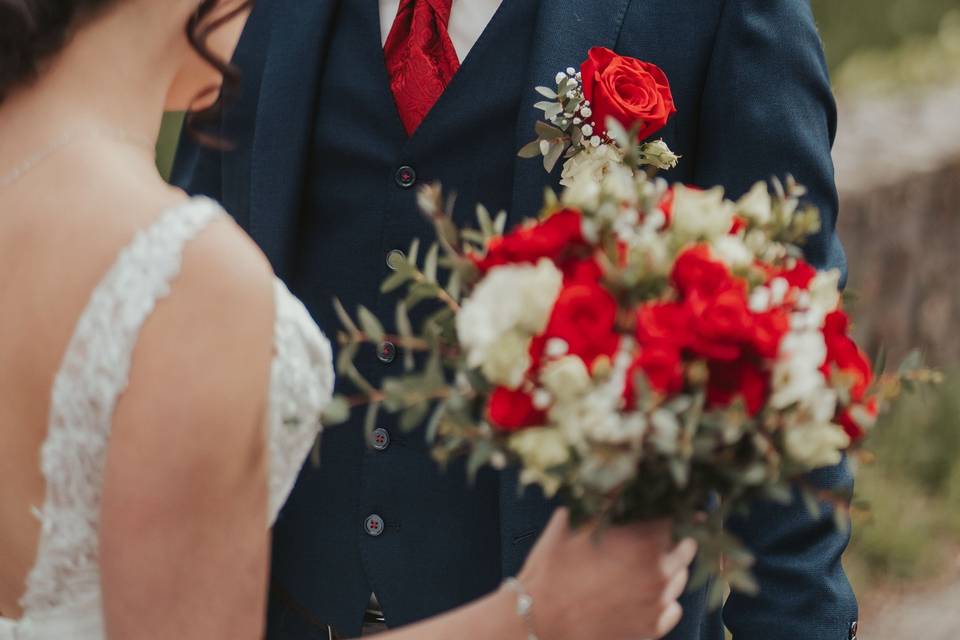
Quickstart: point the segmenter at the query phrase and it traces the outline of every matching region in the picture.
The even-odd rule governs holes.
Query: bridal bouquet
[[[846,450],[861,440],[902,386],[923,377],[922,371],[878,376],[849,334],[850,323],[841,301],[838,271],[818,272],[803,259],[801,244],[820,227],[818,211],[801,205],[804,189],[792,181],[758,184],[737,202],[726,199],[721,188],[702,190],[654,178],[655,171],[672,167],[679,160],[662,141],[650,139],[676,111],[666,76],[656,66],[595,48],[580,68],[558,73],[555,89],[539,87],[545,120],[537,125],[538,139],[520,151],[525,157],[542,157],[548,171],[563,158],[561,195],[547,194],[540,216],[506,232],[505,217],[478,208],[479,229],[458,229],[438,185],[422,190],[420,206],[436,225],[437,241],[424,254],[415,243],[383,285],[383,292],[404,290],[395,317],[396,335],[389,335],[371,312],[361,308],[355,318],[338,306],[343,325],[339,371],[356,383],[360,395],[338,399],[336,411],[343,417],[351,406],[366,405],[370,430],[380,409],[400,413],[405,429],[427,423],[427,437],[439,462],[466,455],[471,474],[484,465],[519,467],[522,484],[534,484],[571,507],[575,515],[608,524],[669,516],[680,534],[696,536],[701,546],[700,574],[694,584],[718,573],[735,588],[753,591],[749,553],[722,528],[723,520],[759,499],[791,502],[799,490],[813,510],[827,496],[802,483],[805,473],[840,462]],[[398,345],[404,356],[404,372],[375,389],[352,364],[359,346],[387,340]],[[411,308],[430,302],[430,312],[416,330],[410,318]]]

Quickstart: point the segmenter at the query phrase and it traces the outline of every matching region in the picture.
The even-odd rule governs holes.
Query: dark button
[[[393,249],[387,255],[386,262],[389,268],[395,271],[399,269],[402,264],[406,262],[406,257],[403,251],[397,249]]]
[[[404,165],[398,169],[395,175],[395,179],[398,186],[405,189],[411,188],[416,183],[417,177],[416,172],[411,166]]]
[[[382,535],[384,531],[384,520],[378,515],[374,514],[367,517],[364,523],[365,532],[372,537],[378,537]]]
[[[390,446],[390,432],[383,428],[377,428],[372,432],[371,443],[372,447],[377,451],[384,451]]]
[[[850,626],[849,635],[849,640],[857,640],[858,632],[858,621],[854,621]]]
[[[382,363],[387,364],[391,363],[395,360],[397,352],[396,344],[385,340],[378,345],[377,357]]]

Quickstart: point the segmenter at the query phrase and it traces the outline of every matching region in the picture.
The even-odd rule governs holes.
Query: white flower
[[[850,444],[850,439],[840,426],[830,423],[814,423],[805,425],[795,425],[785,429],[784,444],[787,453],[795,460],[811,469],[836,465],[842,461],[842,453]]]
[[[541,382],[556,398],[569,399],[584,394],[591,389],[591,377],[583,360],[577,356],[565,356],[545,366],[541,373]]]
[[[772,297],[770,289],[765,286],[758,286],[751,292],[748,305],[750,310],[755,313],[763,313],[769,310],[771,306]]]
[[[770,221],[772,214],[772,200],[767,185],[762,182],[758,182],[752,187],[750,191],[737,202],[736,209],[739,214],[760,225],[764,225]]]
[[[590,144],[595,148],[599,147],[600,146],[602,141],[600,137],[596,135],[595,135],[590,138]]]
[[[487,379],[496,384],[505,386],[511,389],[516,389],[522,384],[526,372],[531,365],[529,351],[531,338],[517,331],[510,331],[503,334],[489,346],[482,364],[482,372]]]
[[[824,391],[826,387],[826,382],[822,373],[819,369],[826,357],[827,351],[823,336],[819,331],[791,332],[782,339],[777,361],[774,365],[772,379],[773,392],[770,399],[771,406],[776,409],[783,409],[795,403],[803,403],[815,395]]]
[[[809,289],[809,297],[810,309],[821,319],[817,326],[822,326],[823,319],[839,307],[840,301],[839,284],[841,275],[839,270],[834,269],[826,272],[818,272],[810,284]]]
[[[549,469],[564,464],[570,460],[570,450],[561,432],[555,428],[542,427],[522,430],[511,436],[508,445],[523,461],[523,468],[520,479],[522,484],[537,484],[541,486],[548,497],[554,495],[560,486],[560,478],[549,473]]]
[[[582,128],[582,133],[585,137],[589,137],[593,135],[593,127],[589,124],[585,124]]]
[[[562,285],[563,275],[549,259],[543,259],[536,265],[507,265],[493,268],[478,285],[471,296],[465,301],[456,319],[458,336],[467,353],[468,366],[480,367],[493,357],[499,358],[503,351],[510,348],[499,344],[506,334],[517,331],[530,337],[544,330]]]
[[[679,445],[680,425],[678,417],[673,413],[665,409],[661,409],[654,412],[651,418],[651,424],[653,428],[653,436],[651,441],[658,452],[667,455],[675,454]]]
[[[610,166],[602,182],[602,191],[616,201],[622,204],[633,205],[637,203],[638,195],[634,173],[628,166],[621,164]]]
[[[582,117],[585,118],[590,118],[592,115],[592,109],[588,106],[586,106],[587,103],[583,103],[586,104],[581,108],[580,112]]]
[[[685,240],[713,239],[729,233],[733,223],[734,204],[724,199],[724,190],[718,187],[705,191],[698,191],[678,184],[675,188],[675,196],[673,208],[673,228],[678,237]]]
[[[730,235],[723,235],[714,239],[711,244],[715,255],[731,267],[735,268],[746,267],[752,264],[754,260],[754,255],[739,237]]]
[[[604,145],[595,149],[586,149],[576,154],[564,163],[560,184],[566,187],[574,186],[577,182],[586,180],[600,183],[608,171],[613,167],[621,164],[623,160],[623,153],[613,145]]]
[[[561,82],[567,78],[567,75],[563,72],[562,71],[557,74],[555,79],[558,86]]]
[[[680,158],[672,152],[666,143],[661,139],[644,144],[641,150],[643,155],[643,160],[655,167],[662,170],[670,169],[676,167]]]

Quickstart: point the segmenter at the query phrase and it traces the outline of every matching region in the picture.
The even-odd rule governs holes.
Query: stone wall
[[[949,368],[960,365],[960,114],[960,85],[921,95],[871,100],[842,109],[835,157],[841,194],[839,231],[850,260],[849,290],[855,295],[856,333],[870,353],[876,353],[881,344],[889,351],[889,362],[895,363],[914,347],[922,348],[930,365]]]

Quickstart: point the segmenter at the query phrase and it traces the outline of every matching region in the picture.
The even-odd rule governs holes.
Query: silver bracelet
[[[516,578],[510,577],[504,581],[504,585],[517,595],[516,612],[522,618],[526,625],[527,629],[527,640],[539,640],[535,630],[533,614],[534,599],[519,581]]]

